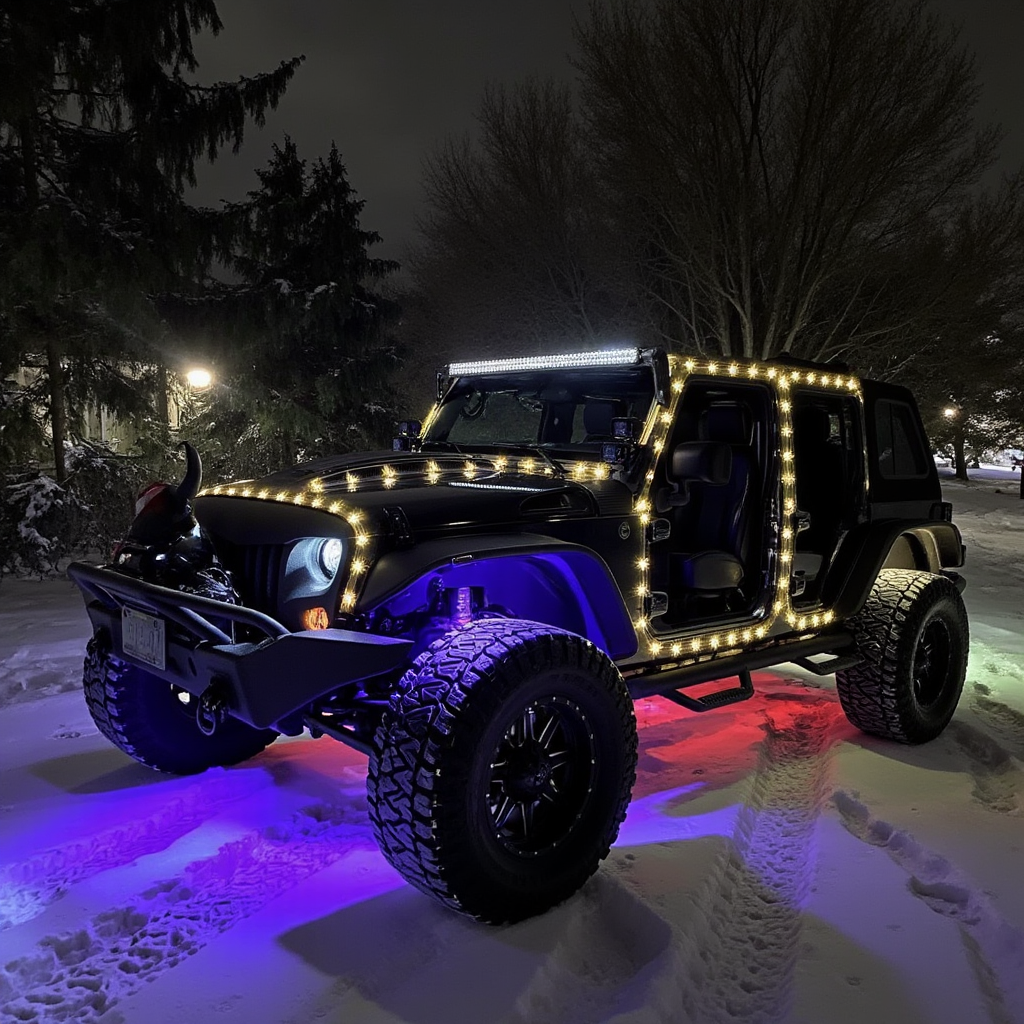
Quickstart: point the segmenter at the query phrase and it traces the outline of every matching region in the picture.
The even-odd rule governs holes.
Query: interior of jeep
[[[739,620],[752,615],[770,598],[772,550],[778,550],[777,538],[767,535],[781,524],[778,487],[779,445],[769,390],[755,383],[689,380],[652,487],[655,520],[651,552],[652,627],[660,634],[686,628],[689,624]],[[856,397],[797,387],[791,391],[793,465],[796,481],[796,510],[789,522],[795,533],[789,590],[794,607],[813,607],[820,599],[822,582],[844,536],[863,516],[864,486],[863,442]]]
[[[790,598],[795,606],[815,604],[819,598],[822,581],[843,537],[859,521],[864,509],[864,458],[857,399],[852,396],[797,389],[791,394],[794,435],[794,464],[796,476],[797,527]]]
[[[655,536],[666,535],[651,545],[651,589],[668,597],[651,612],[654,629],[665,632],[694,622],[750,615],[767,596],[766,500],[772,495],[776,462],[770,390],[757,384],[691,380],[687,385],[653,485]]]

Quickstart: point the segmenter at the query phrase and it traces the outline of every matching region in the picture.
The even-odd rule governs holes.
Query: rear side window
[[[913,408],[906,403],[882,399],[875,403],[875,420],[878,454],[878,469],[881,476],[888,479],[922,478],[928,475],[928,451]]]

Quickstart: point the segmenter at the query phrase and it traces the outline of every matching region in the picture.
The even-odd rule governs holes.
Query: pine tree
[[[53,0],[8,0],[0,14],[0,337],[10,361],[31,368],[31,384],[22,399],[45,397],[58,481],[65,477],[63,442],[88,404],[103,404],[123,415],[144,414],[162,377],[155,349],[165,332],[148,296],[203,273],[211,255],[212,213],[191,208],[184,200],[184,188],[195,183],[195,165],[203,156],[212,160],[226,144],[238,149],[248,120],[261,124],[266,108],[275,106],[301,58],[283,62],[274,72],[205,87],[192,81],[197,65],[191,39],[200,30],[221,30],[214,0],[95,0],[83,5]]]
[[[227,244],[221,258],[238,280],[185,309],[179,304],[171,315],[221,342],[214,361],[221,387],[215,388],[197,425],[212,469],[232,476],[256,474],[302,459],[374,444],[391,428],[389,379],[398,356],[388,329],[399,313],[396,304],[375,291],[398,266],[393,261],[371,257],[368,251],[381,237],[360,227],[359,218],[364,202],[356,198],[336,147],[308,169],[288,137],[282,147],[275,146],[267,167],[257,172],[260,185],[245,201],[227,205]]]

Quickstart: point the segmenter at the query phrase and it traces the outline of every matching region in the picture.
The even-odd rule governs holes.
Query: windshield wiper
[[[442,450],[455,452],[457,454],[468,457],[469,453],[464,450],[459,444],[446,440],[431,440],[422,442],[420,450],[437,448]]]
[[[547,451],[541,447],[523,443],[489,442],[482,441],[471,444],[473,449],[481,448],[492,449],[526,455],[532,457],[537,457],[554,472],[565,473],[564,467],[549,455]],[[428,449],[440,449],[446,451],[451,451],[466,458],[487,458],[487,455],[478,451],[470,451],[467,447],[448,440],[430,440],[422,443],[421,450]]]
[[[520,443],[487,442],[488,447],[496,448],[500,450],[516,453],[539,456],[546,465],[556,472],[565,473],[564,467],[550,456],[548,452],[540,446]]]

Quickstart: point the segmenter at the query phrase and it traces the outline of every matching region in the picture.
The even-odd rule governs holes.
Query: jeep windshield
[[[552,451],[598,451],[601,443],[612,439],[612,419],[627,417],[645,421],[656,397],[652,369],[644,364],[631,366],[481,374],[456,378],[423,436],[422,449],[522,446]]]

